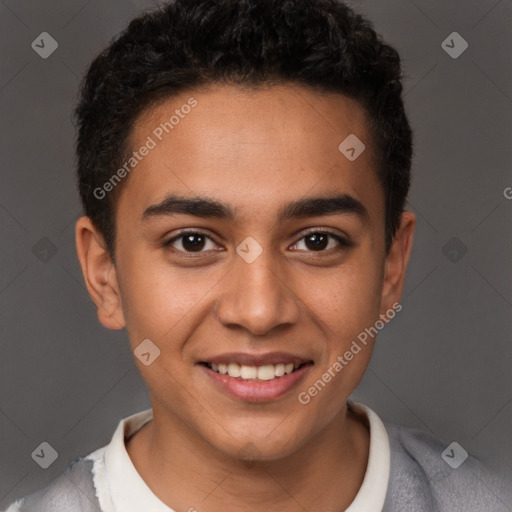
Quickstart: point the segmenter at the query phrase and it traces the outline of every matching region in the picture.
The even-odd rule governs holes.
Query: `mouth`
[[[254,355],[239,353],[225,354],[210,358],[204,361],[198,362],[198,366],[202,369],[204,375],[215,384],[215,388],[233,398],[247,402],[266,402],[276,400],[288,394],[302,383],[315,362],[290,354],[276,352],[264,355]]]
[[[263,381],[263,382],[281,378],[287,375],[295,372],[306,365],[312,364],[310,361],[302,363],[284,362],[276,364],[254,365],[249,365],[238,363],[219,363],[201,362],[200,364],[221,375],[226,375],[234,379],[241,381],[255,381],[253,382]]]

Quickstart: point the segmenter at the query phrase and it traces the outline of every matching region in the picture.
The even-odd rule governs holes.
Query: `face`
[[[261,459],[275,459],[293,452],[313,438],[340,414],[369,363],[374,340],[363,334],[399,302],[415,219],[406,211],[390,252],[385,251],[385,206],[383,192],[377,178],[365,113],[356,102],[339,95],[323,94],[298,87],[280,86],[250,91],[220,85],[174,97],[146,112],[136,123],[131,143],[140,158],[123,185],[116,211],[115,266],[105,254],[100,237],[85,217],[77,225],[78,250],[86,281],[103,324],[111,328],[126,327],[133,351],[146,339],[147,364],[135,359],[149,388],[155,417],[164,422],[184,426],[191,436],[204,441],[227,455],[236,456],[247,446],[256,445]],[[356,160],[347,158],[338,147],[351,133],[366,145]]]

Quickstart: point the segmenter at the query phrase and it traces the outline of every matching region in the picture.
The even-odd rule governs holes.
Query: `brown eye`
[[[193,253],[198,253],[203,252],[208,241],[214,243],[210,237],[203,233],[193,231],[195,232],[183,232],[167,241],[162,244],[166,247],[170,247],[178,252]]]
[[[316,251],[317,250],[323,250],[327,247],[329,240],[329,236],[324,233],[314,233],[308,235],[304,237],[306,246],[308,249]]]
[[[326,231],[311,231],[301,238],[295,245],[297,246],[303,242],[305,249],[298,249],[313,252],[327,252],[331,249],[338,250],[349,247],[352,245],[347,239],[339,235]],[[334,240],[334,244],[330,242]]]
[[[190,234],[182,236],[182,245],[186,251],[200,251],[204,248],[205,242],[205,236],[198,234]]]

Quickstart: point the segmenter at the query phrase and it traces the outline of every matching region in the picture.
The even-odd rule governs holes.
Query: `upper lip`
[[[275,365],[281,363],[292,363],[296,365],[313,362],[311,359],[305,358],[286,352],[273,352],[261,354],[237,353],[234,352],[230,353],[226,353],[210,357],[201,362],[213,364],[223,364],[236,363],[249,366]]]

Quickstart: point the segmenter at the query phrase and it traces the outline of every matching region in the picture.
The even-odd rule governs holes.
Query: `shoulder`
[[[512,501],[512,484],[503,477],[491,472],[472,456],[467,454],[460,445],[454,445],[444,442],[425,431],[390,424],[386,424],[390,445],[390,473],[385,510],[414,512],[422,510],[480,512],[509,512]]]
[[[94,461],[86,457],[73,460],[66,470],[45,487],[26,496],[10,505],[5,512],[102,512],[94,488],[92,473]]]

